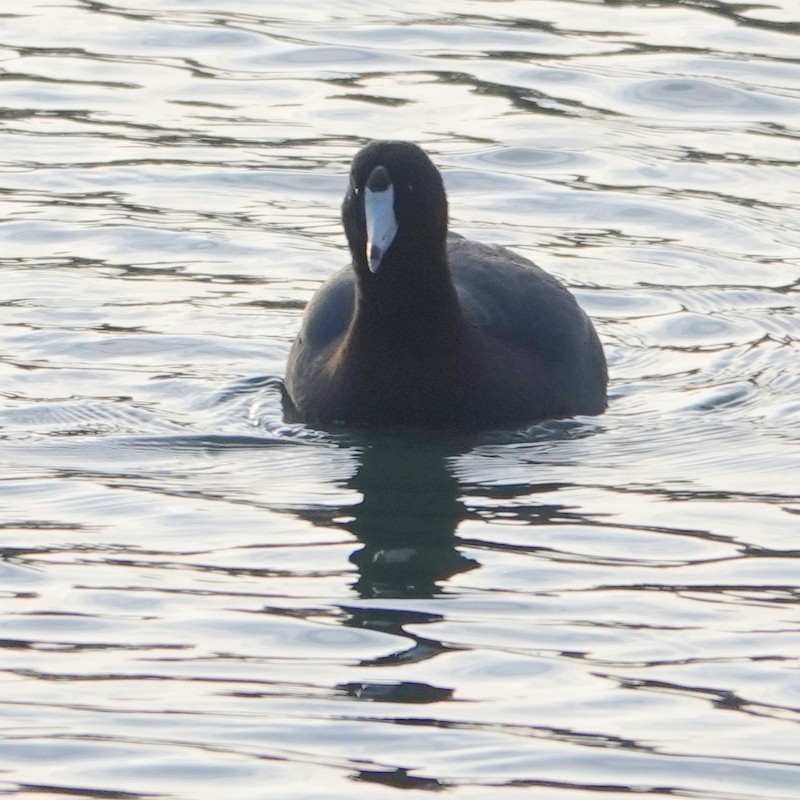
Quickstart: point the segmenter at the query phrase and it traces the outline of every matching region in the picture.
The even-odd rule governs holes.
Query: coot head
[[[413,143],[398,141],[374,141],[361,150],[352,164],[349,186],[342,207],[342,219],[359,282],[376,281],[396,270],[398,264],[437,263],[446,264],[447,200],[441,176],[425,152]]]

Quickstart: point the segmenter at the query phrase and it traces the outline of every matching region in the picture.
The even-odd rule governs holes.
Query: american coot
[[[330,278],[310,301],[289,358],[285,384],[297,418],[311,424],[341,424],[354,427],[401,426],[472,431],[516,427],[545,419],[602,413],[606,406],[607,371],[604,355],[593,325],[564,286],[536,265],[503,247],[486,245],[447,232],[447,200],[441,176],[423,149],[404,141],[373,141],[355,156],[341,215],[353,263]]]

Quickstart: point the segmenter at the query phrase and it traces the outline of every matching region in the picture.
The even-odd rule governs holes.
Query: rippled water
[[[800,505],[798,268],[800,264],[800,10],[793,0],[744,5],[715,0],[442,2],[269,4],[252,0],[5,0],[0,8],[0,363],[2,371],[0,522],[0,793],[27,800],[58,794],[98,798],[411,798],[444,789],[453,797],[795,799],[800,795]],[[444,170],[456,231],[514,247],[566,281],[595,320],[610,359],[612,400],[608,414],[469,441],[410,436],[332,436],[282,422],[278,384],[303,305],[320,283],[346,260],[338,213],[350,158],[367,138],[418,140]]]

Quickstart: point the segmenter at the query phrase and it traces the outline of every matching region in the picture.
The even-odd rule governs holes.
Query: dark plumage
[[[537,266],[503,247],[486,245],[447,232],[447,199],[439,172],[422,149],[408,142],[375,141],[356,154],[341,213],[353,264],[334,275],[320,288],[308,306],[288,361],[286,387],[297,417],[311,424],[342,424],[355,427],[408,425],[433,429],[478,430],[517,427],[543,419],[602,413],[606,406],[606,362],[593,325],[564,286]]]

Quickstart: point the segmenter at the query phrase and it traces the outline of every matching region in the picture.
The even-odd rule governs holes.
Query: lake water
[[[410,800],[440,790],[456,800],[634,798],[798,800],[800,789],[800,320],[800,7],[792,0],[743,5],[714,0],[438,2],[277,4],[254,0],[4,0],[0,9],[0,437],[0,794],[20,800],[66,795],[79,798]],[[564,280],[596,321],[613,377],[608,414],[468,440],[419,436],[326,434],[282,421],[279,382],[304,303],[348,257],[338,215],[351,157],[370,138],[409,138],[424,146],[444,172],[455,231],[515,248]]]

